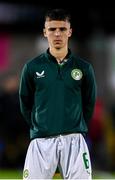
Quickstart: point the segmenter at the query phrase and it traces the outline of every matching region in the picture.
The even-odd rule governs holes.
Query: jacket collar
[[[55,62],[53,63],[57,63],[57,61],[55,57],[50,53],[49,48],[48,48],[45,54],[48,59],[49,60]],[[64,59],[63,59],[61,63],[65,64],[67,62],[71,59],[72,54],[70,49],[68,49],[68,53]]]

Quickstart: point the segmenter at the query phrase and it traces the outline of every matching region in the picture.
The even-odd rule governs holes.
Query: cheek
[[[67,35],[69,34],[67,34],[63,36],[63,40],[66,41],[68,41],[69,36]]]
[[[50,44],[51,44],[53,40],[52,36],[47,36],[47,39]]]
[[[46,35],[48,39],[52,39],[53,35],[51,33],[47,33]]]

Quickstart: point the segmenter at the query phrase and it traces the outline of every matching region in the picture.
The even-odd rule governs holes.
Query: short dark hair
[[[51,9],[53,10],[48,10],[45,15],[45,21],[50,20],[48,21],[53,20],[59,20],[71,22],[71,16],[69,12],[67,10],[63,9]]]

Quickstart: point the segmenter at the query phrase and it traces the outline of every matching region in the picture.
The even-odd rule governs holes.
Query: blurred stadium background
[[[94,3],[92,6],[86,3],[79,2],[77,6],[76,6],[74,1],[69,2],[63,1],[64,5],[62,5],[61,1],[47,1],[37,2],[24,0],[23,3],[20,1],[5,1],[0,1],[0,178],[21,178],[23,166],[27,148],[29,143],[29,131],[26,123],[20,113],[19,105],[18,92],[19,82],[21,70],[25,62],[47,49],[47,42],[42,35],[43,21],[44,13],[50,8],[59,8],[63,7],[67,9],[71,12],[72,16],[73,35],[70,41],[70,46],[74,52],[91,63],[94,67],[95,71],[98,88],[98,94],[95,111],[90,125],[89,134],[86,140],[88,144],[91,156],[92,164],[94,172],[94,177],[103,178],[115,178],[114,173],[115,175],[115,6],[108,6],[104,5],[103,7]]]

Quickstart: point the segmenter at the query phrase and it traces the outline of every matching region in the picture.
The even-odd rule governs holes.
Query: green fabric
[[[78,57],[73,55],[69,51],[68,57],[68,61],[61,66],[57,62],[55,58],[47,51],[39,56],[29,61],[24,65],[21,76],[20,83],[19,94],[20,104],[20,108],[23,115],[30,127],[30,138],[33,139],[39,137],[44,137],[55,136],[61,134],[76,133],[78,132],[83,133],[87,133],[89,121],[90,121],[92,116],[96,99],[96,84],[94,72],[92,65],[86,61]]]

